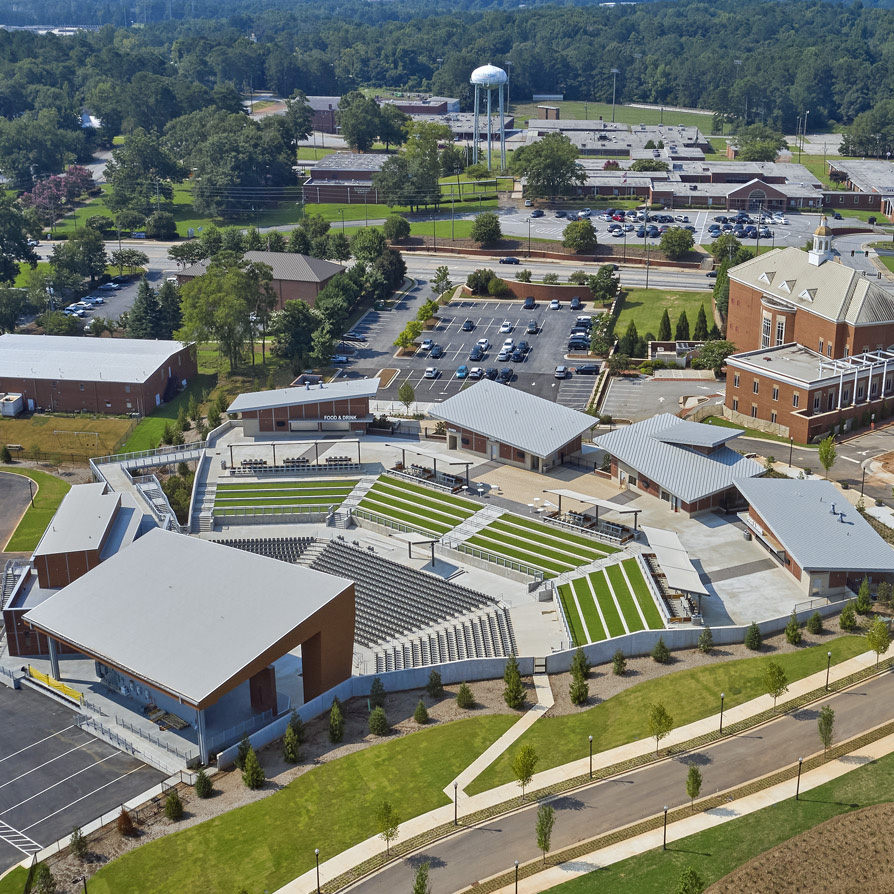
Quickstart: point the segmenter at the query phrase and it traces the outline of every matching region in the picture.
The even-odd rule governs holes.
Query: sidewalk
[[[538,704],[458,776],[457,781],[464,788],[542,716],[546,698],[552,703],[552,693],[541,690],[547,678],[539,677],[543,682],[537,684]],[[714,824],[761,808],[791,795],[791,786],[782,785],[759,793],[720,811],[709,811],[674,824],[676,839],[700,830],[699,821]],[[324,883],[381,854],[384,844],[377,836],[353,846],[320,865],[320,879]],[[513,782],[458,800],[458,818],[503,804],[508,806],[521,795],[518,785]],[[444,825],[453,823],[455,805],[451,803],[400,824],[399,840],[406,841]],[[536,774],[527,789],[532,792],[588,774],[589,755],[578,760]],[[655,751],[655,743],[650,738],[616,747],[593,756],[594,772]],[[718,713],[678,728],[661,741],[661,747],[665,749],[717,731],[721,720]],[[773,699],[766,694],[726,710],[723,714],[724,728],[773,708]],[[607,849],[598,856],[604,866],[607,852],[618,854],[611,863],[656,846],[662,840],[654,832]],[[859,765],[851,756],[805,774],[801,783],[802,790],[809,779],[812,788]],[[829,684],[876,664],[875,652],[866,652],[830,668]],[[825,670],[790,684],[785,700],[793,699],[824,686],[827,674]],[[311,869],[282,887],[277,894],[313,894],[317,886],[315,869]],[[576,860],[569,869],[554,867],[544,872],[561,872],[557,880],[534,885],[532,876],[532,887],[522,889],[533,892],[571,878],[571,873],[584,861]],[[894,736],[860,750],[860,755],[882,748],[880,755],[894,749]],[[757,804],[746,811],[739,806],[752,801]],[[453,800],[452,782],[444,791]],[[597,867],[587,865],[586,873]],[[777,788],[786,793],[774,795]]]

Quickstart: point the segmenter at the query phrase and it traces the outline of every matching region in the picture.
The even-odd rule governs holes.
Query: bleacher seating
[[[296,563],[308,548],[317,541],[312,537],[286,537],[284,538],[240,538],[222,539],[215,542],[257,554],[291,563]]]

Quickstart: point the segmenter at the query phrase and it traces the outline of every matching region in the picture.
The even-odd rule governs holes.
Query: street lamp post
[[[719,731],[722,736],[723,730],[723,719],[724,705],[725,693],[721,693],[720,719],[719,726]]]
[[[342,231],[344,234],[345,230],[344,211],[343,209],[342,209],[336,209],[338,214],[340,214],[341,218]]]
[[[437,252],[436,229],[436,220],[434,216],[432,217],[433,229],[433,252],[435,253]]]
[[[796,801],[800,800],[799,799],[800,782],[803,762],[803,757],[798,757],[798,772],[796,788]]]
[[[514,860],[515,874],[515,894],[518,894],[518,874],[519,864],[518,860]]]
[[[790,436],[790,449],[789,464],[790,468],[792,466],[793,444],[793,438],[794,437]]]
[[[593,737],[591,734],[589,737],[589,777],[592,781],[593,775],[592,763],[593,749]]]
[[[615,108],[616,88],[616,84],[617,74],[619,73],[619,69],[615,68],[611,68],[611,72],[613,76],[613,82],[612,105],[612,122],[615,123]]]
[[[80,881],[82,883],[83,887],[84,894],[88,894],[87,880],[87,876],[85,875],[76,879],[76,881]]]
[[[315,850],[316,870],[317,894],[320,894],[320,885],[319,862],[319,856],[320,852],[318,847]]]
[[[530,258],[531,252],[531,218],[527,216],[526,221],[528,225],[528,242],[527,257]]]
[[[864,491],[865,479],[866,469],[864,465],[862,468],[861,489],[860,493],[861,499],[864,495]]]
[[[666,834],[667,830],[667,819],[668,807],[664,806],[663,810],[664,810],[663,840],[663,850],[667,850],[666,844],[667,836]]]
[[[458,827],[458,782],[454,781],[454,821],[454,825]]]
[[[827,671],[825,687],[825,691],[828,692],[829,688],[829,680],[831,661],[832,654],[830,650],[827,654]]]

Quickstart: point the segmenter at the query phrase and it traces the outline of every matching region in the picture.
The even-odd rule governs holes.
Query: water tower
[[[506,167],[504,100],[504,89],[508,82],[508,76],[504,70],[489,63],[474,70],[469,81],[474,87],[474,126],[473,163],[478,164],[480,94],[483,89],[486,93],[487,137],[487,167],[491,170],[492,132],[493,128],[492,109],[492,93],[497,90],[499,113],[500,168]]]

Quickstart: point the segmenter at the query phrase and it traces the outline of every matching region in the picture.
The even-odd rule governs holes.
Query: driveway
[[[36,493],[36,485],[25,476],[0,472],[0,506],[3,506],[3,511],[0,515],[0,553],[16,528],[29,503],[32,488]]]

